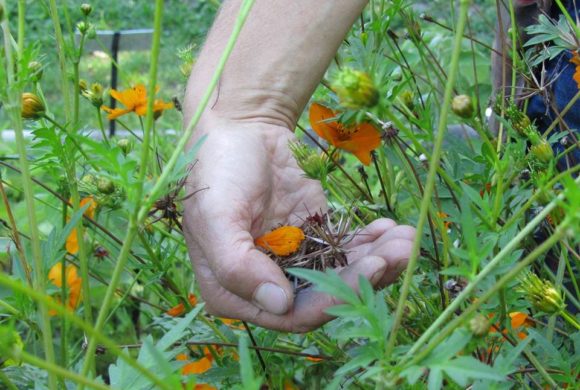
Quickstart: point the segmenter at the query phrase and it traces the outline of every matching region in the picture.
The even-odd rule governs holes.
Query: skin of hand
[[[254,238],[282,224],[299,225],[306,216],[325,209],[327,203],[319,182],[304,177],[288,148],[288,142],[296,137],[285,127],[262,123],[242,123],[223,121],[210,127],[188,183],[188,193],[204,188],[185,201],[184,230],[197,280],[208,312],[215,315],[245,320],[261,326],[282,331],[303,332],[316,328],[333,318],[324,313],[324,309],[338,303],[334,298],[314,291],[310,288],[301,291],[295,296],[291,285],[275,262],[253,245]],[[409,226],[397,226],[393,220],[379,219],[363,229],[347,247],[349,266],[339,271],[342,278],[353,288],[357,288],[359,274],[365,276],[376,287],[382,287],[395,280],[406,265],[415,235],[414,229]]]

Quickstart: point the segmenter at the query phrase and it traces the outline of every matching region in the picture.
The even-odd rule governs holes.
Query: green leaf
[[[314,284],[316,291],[324,292],[352,305],[360,305],[361,303],[359,296],[356,293],[350,286],[346,284],[334,270],[330,269],[323,273],[323,272],[300,268],[291,268],[286,270],[291,274]]]
[[[443,376],[441,369],[437,368],[432,368],[429,373],[428,384],[428,390],[438,390],[442,388]]]
[[[238,350],[240,366],[240,371],[242,382],[242,388],[246,390],[256,390],[260,389],[262,380],[255,375],[250,354],[248,346],[248,340],[246,336],[243,336],[239,338]]]
[[[442,368],[448,376],[461,386],[465,386],[469,383],[469,379],[486,379],[498,381],[503,381],[506,379],[505,375],[495,368],[489,366],[470,356],[462,356],[447,362]]]
[[[161,338],[156,345],[156,347],[162,350],[165,350],[182,338],[183,338],[185,329],[190,326],[191,323],[204,307],[203,303],[197,304],[195,308],[194,308],[174,326],[172,327],[170,331]]]

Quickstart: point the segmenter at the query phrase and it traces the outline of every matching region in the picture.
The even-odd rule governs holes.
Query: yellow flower
[[[293,226],[282,226],[255,239],[254,244],[278,256],[287,256],[292,254],[298,250],[302,242],[305,238],[304,232],[300,228]]]
[[[107,118],[110,120],[115,119],[125,114],[133,112],[140,116],[145,116],[147,111],[147,92],[145,87],[143,84],[139,84],[131,88],[123,91],[119,91],[112,89],[110,93],[112,97],[124,105],[126,108],[111,108],[104,105],[100,107],[109,114]],[[175,106],[171,103],[168,103],[155,99],[153,109],[155,118],[158,118],[164,110],[173,108]]]
[[[371,161],[371,152],[379,146],[381,142],[381,138],[379,133],[373,125],[369,123],[362,123],[348,129],[338,122],[332,120],[337,114],[331,110],[319,104],[315,103],[311,105],[309,116],[311,125],[314,131],[333,146],[353,153],[364,165],[369,165]]]
[[[68,299],[66,306],[71,310],[76,309],[81,299],[81,286],[82,278],[78,277],[77,267],[71,264],[70,264],[65,267],[65,281],[67,289]],[[62,263],[58,261],[50,270],[48,274],[48,278],[53,285],[60,288],[63,286],[63,282],[62,273],[63,275]],[[48,314],[52,316],[57,314],[55,310],[50,310]],[[56,300],[62,303],[61,297]]]

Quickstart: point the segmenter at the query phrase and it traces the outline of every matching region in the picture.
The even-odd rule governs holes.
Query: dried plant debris
[[[298,291],[309,286],[309,283],[286,272],[287,268],[303,268],[324,271],[328,268],[346,267],[348,250],[344,247],[355,237],[357,231],[351,232],[352,217],[350,213],[329,212],[321,214],[316,213],[307,217],[299,228],[304,232],[304,239],[294,252],[285,256],[276,255],[274,250],[265,246],[261,246],[277,263],[285,272],[286,276],[294,283],[294,289]]]

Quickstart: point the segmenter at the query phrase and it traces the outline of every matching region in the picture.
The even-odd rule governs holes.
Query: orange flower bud
[[[31,93],[25,92],[21,96],[22,102],[21,116],[25,119],[31,119],[35,120],[40,118],[44,115],[45,107],[43,103],[40,98],[36,95]]]

